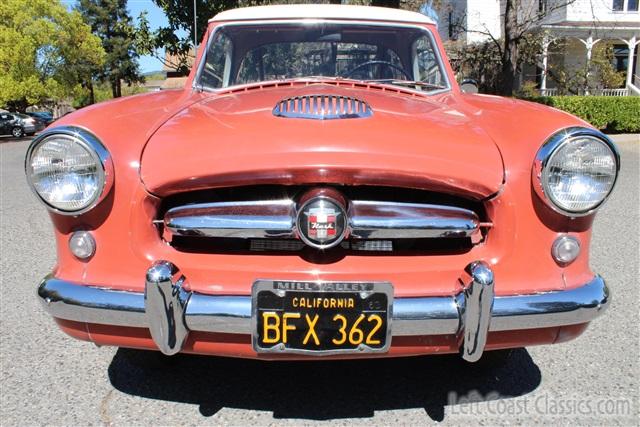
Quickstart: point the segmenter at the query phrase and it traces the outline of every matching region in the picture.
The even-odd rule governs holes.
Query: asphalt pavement
[[[639,389],[640,219],[640,135],[616,136],[622,156],[622,170],[616,190],[597,218],[593,235],[591,266],[606,278],[614,296],[611,306],[581,337],[568,343],[517,350],[503,368],[483,370],[464,363],[456,356],[445,356],[361,361],[278,363],[179,355],[166,362],[157,353],[95,346],[66,337],[42,309],[35,296],[36,283],[55,265],[53,235],[47,214],[29,190],[24,177],[23,161],[28,142],[0,138],[0,224],[1,236],[0,349],[0,425],[221,425],[308,424],[325,421],[340,425],[369,424],[429,424],[456,425],[561,424],[637,425],[640,418]]]

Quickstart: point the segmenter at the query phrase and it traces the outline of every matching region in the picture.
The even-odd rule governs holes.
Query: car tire
[[[24,135],[24,131],[21,127],[17,127],[17,126],[12,129],[11,134],[14,138],[22,138]]]

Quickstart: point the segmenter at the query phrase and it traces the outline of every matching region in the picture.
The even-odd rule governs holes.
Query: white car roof
[[[411,23],[436,24],[432,19],[422,14],[405,10],[389,8],[365,6],[322,4],[297,4],[293,5],[281,5],[259,6],[234,9],[221,12],[208,22],[230,21],[285,19],[334,19],[357,20],[390,21]]]

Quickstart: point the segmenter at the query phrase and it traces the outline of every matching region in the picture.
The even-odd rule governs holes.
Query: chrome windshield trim
[[[294,201],[288,199],[277,200],[205,203],[175,207],[167,211],[164,217],[164,225],[175,236],[198,236],[220,238],[261,239],[263,238],[297,238],[296,225],[297,208]],[[427,204],[369,201],[351,201],[347,214],[350,237],[354,239],[407,239],[430,238],[461,238],[468,237],[479,231],[480,223],[478,216],[472,211],[455,207]]]
[[[468,237],[479,230],[480,221],[477,215],[472,211],[460,208],[427,204],[367,201],[353,201],[350,205],[349,213],[351,237],[358,239],[399,239]]]
[[[381,22],[369,22],[365,20],[355,20],[323,19],[322,18],[313,20],[301,19],[259,20],[248,20],[215,24],[213,32],[209,36],[204,50],[196,71],[192,86],[193,90],[205,91],[213,93],[222,93],[239,88],[268,83],[267,81],[238,85],[233,85],[221,88],[211,88],[200,84],[200,79],[202,71],[206,62],[210,46],[218,31],[228,26],[265,25],[300,24],[316,24],[320,23],[327,24],[359,25],[366,26],[376,26],[417,29],[426,32],[434,51],[439,68],[446,83],[446,88],[430,91],[426,91],[419,89],[413,89],[402,86],[402,89],[415,93],[429,96],[451,91],[452,85],[444,63],[440,49],[431,30],[424,25],[404,23]],[[379,85],[394,88],[398,88],[398,86],[390,84],[381,84]],[[301,78],[297,77],[292,79],[282,80],[280,81],[287,81],[298,80]],[[357,80],[352,80],[355,82],[362,82]]]
[[[188,236],[200,236],[224,238],[291,238],[295,236],[295,203],[289,199],[277,200],[228,202],[221,202],[197,204],[178,207],[171,209],[165,214],[164,221],[165,227],[175,235]]]

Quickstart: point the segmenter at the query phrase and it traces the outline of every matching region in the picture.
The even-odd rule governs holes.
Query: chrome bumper
[[[185,291],[183,286],[186,280],[174,264],[159,260],[147,272],[145,293],[121,291],[72,283],[47,276],[38,287],[38,294],[47,312],[54,317],[73,321],[120,326],[149,328],[152,336],[161,351],[166,354],[174,354],[180,351],[190,331],[197,331],[251,335],[252,296],[214,296]],[[583,286],[574,289],[533,294],[508,296],[494,296],[494,283],[492,270],[484,262],[473,262],[465,270],[468,280],[464,290],[456,296],[394,298],[391,327],[393,336],[405,336],[459,334],[463,337],[462,355],[466,360],[475,361],[481,357],[489,331],[519,330],[580,324],[591,321],[606,309],[610,301],[609,291],[603,279],[598,275]]]

